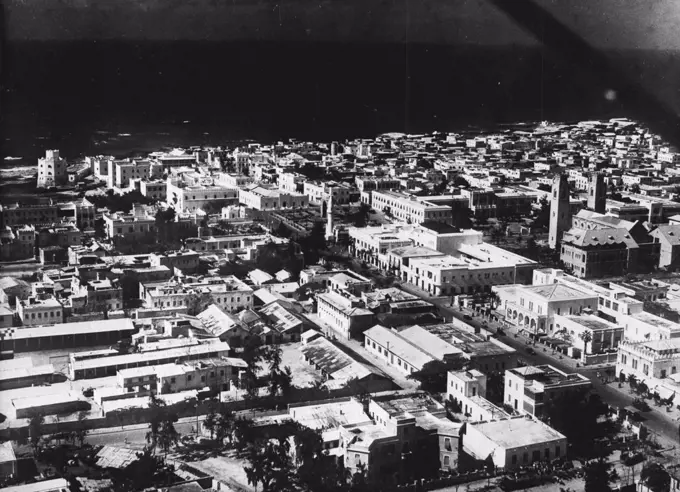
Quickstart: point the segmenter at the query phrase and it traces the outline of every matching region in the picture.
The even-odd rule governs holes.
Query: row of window
[[[50,318],[61,317],[61,311],[51,311],[49,312],[45,312],[44,314],[44,318]],[[30,313],[30,317],[28,313],[27,312],[25,316],[27,320],[28,319],[36,319],[36,313]],[[37,318],[39,319],[43,318],[43,313],[39,312],[37,314]]]

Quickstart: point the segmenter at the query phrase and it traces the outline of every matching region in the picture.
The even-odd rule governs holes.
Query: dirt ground
[[[322,375],[311,366],[305,362],[300,350],[301,342],[295,342],[281,345],[282,351],[282,367],[290,367],[293,377],[292,384],[297,387],[313,387],[315,382],[323,380]],[[257,376],[263,376],[269,372],[269,367],[265,366]]]
[[[247,477],[243,468],[245,462],[234,457],[226,456],[213,457],[206,460],[191,463],[191,465],[214,476],[218,480],[232,487],[235,491],[244,492],[250,492],[256,490],[252,486],[248,485]]]

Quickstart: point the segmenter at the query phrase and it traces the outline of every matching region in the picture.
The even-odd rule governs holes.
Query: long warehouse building
[[[24,352],[35,351],[43,351],[68,348],[90,347],[113,344],[124,338],[128,338],[136,331],[131,319],[112,319],[82,322],[66,323],[48,326],[41,326],[26,328],[17,327],[7,334],[4,340],[0,341],[2,351]]]
[[[186,361],[229,356],[230,346],[225,342],[216,342],[211,342],[164,350],[153,351],[79,360],[76,354],[71,354],[69,365],[69,378],[75,380],[115,376],[118,370],[147,366],[175,363],[180,363]]]

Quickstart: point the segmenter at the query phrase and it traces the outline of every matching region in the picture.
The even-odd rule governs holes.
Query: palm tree
[[[588,353],[588,347],[589,343],[593,340],[592,333],[589,331],[584,331],[579,334],[579,338],[584,342],[584,354]]]

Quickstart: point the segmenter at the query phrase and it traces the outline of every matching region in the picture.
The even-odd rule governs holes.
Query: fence
[[[617,359],[617,352],[611,352],[613,353],[599,354],[585,355],[583,359],[584,365],[607,364],[616,363]]]

